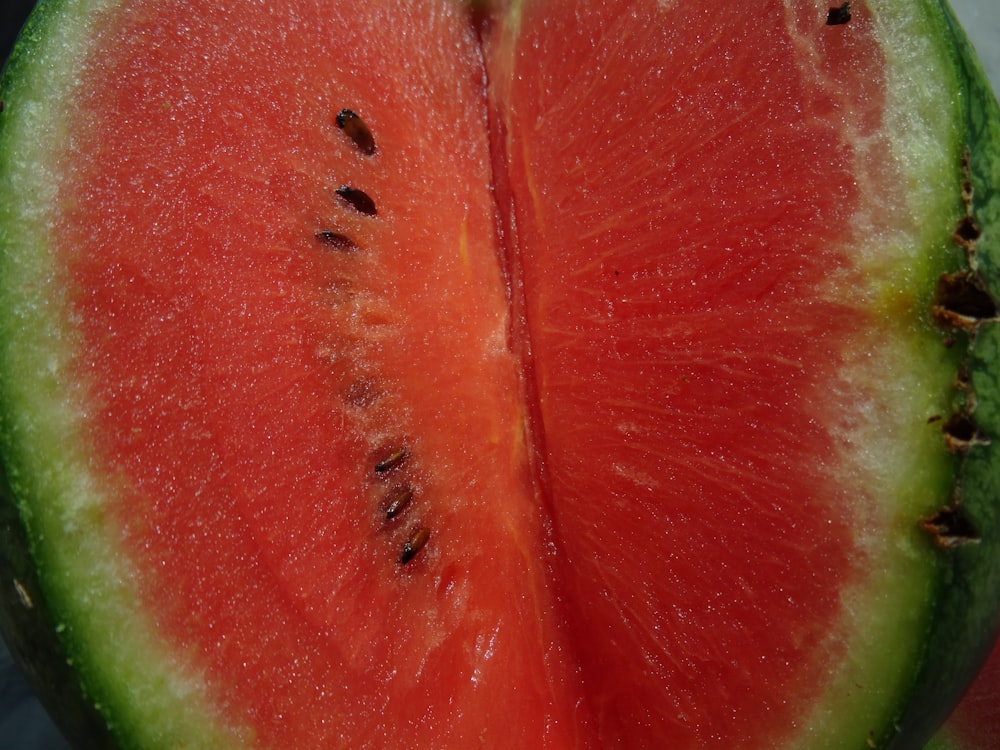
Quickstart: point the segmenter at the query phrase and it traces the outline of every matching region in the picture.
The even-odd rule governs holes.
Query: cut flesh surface
[[[473,747],[482,733],[501,733],[514,744],[573,745],[574,674],[544,667],[558,653],[570,652],[544,584],[546,538],[525,468],[517,371],[509,348],[505,297],[497,256],[479,55],[464,11],[448,4],[415,3],[386,20],[387,8],[316,7],[310,13],[294,4],[262,14],[256,6],[204,3],[175,11],[189,17],[181,38],[171,13],[114,15],[118,68],[99,62],[88,109],[96,115],[86,147],[72,157],[85,183],[67,184],[67,193],[87,196],[62,216],[68,274],[84,342],[78,365],[91,381],[89,429],[109,474],[124,477],[113,508],[142,576],[139,586],[165,636],[181,650],[194,649],[235,718],[250,724],[261,746],[364,745],[366,738],[403,747],[415,733]],[[375,157],[366,155],[337,127],[335,115],[373,92],[391,121],[361,109],[378,145]],[[388,494],[404,484],[415,494],[404,513],[388,522],[381,507]],[[368,217],[336,198],[341,184],[365,191],[378,213]],[[396,562],[411,534],[425,526],[431,535],[425,549],[404,568]],[[331,248],[315,234],[331,230],[351,237],[357,248]],[[374,467],[399,448],[410,456],[381,477]],[[237,29],[225,49],[210,43],[219,27]],[[197,76],[208,49],[213,76]],[[403,58],[385,51],[413,48],[423,56]],[[261,67],[284,72],[262,82]],[[148,238],[148,249],[136,252],[135,237]]]
[[[852,528],[875,500],[844,462],[857,403],[872,398],[864,383],[845,385],[844,376],[872,327],[863,289],[852,247],[852,227],[872,220],[857,170],[857,142],[874,138],[883,103],[880,53],[868,19],[858,13],[848,36],[824,26],[818,6],[767,14],[748,23],[744,13],[650,6],[646,23],[632,22],[632,2],[587,5],[580,14],[553,13],[543,4],[525,7],[517,46],[543,52],[517,57],[504,102],[526,327],[531,350],[546,482],[558,547],[557,571],[569,592],[570,626],[604,740],[627,735],[630,727],[655,726],[643,746],[735,746],[751,737],[769,746],[802,708],[823,686],[821,676],[841,655],[841,596],[868,555]],[[707,30],[733,48],[722,62],[703,38]],[[872,178],[892,180],[891,168],[878,164]],[[665,698],[673,712],[656,715]]]
[[[928,322],[934,278],[958,257],[949,235],[961,213],[961,146],[950,111],[903,118],[952,85],[949,71],[921,68],[916,87],[899,59],[937,59],[915,47],[931,22],[904,3],[852,3],[850,24],[827,25],[828,3],[788,2],[765,14],[750,6],[644,0],[520,2],[482,19],[454,1],[233,3],[87,2],[57,106],[62,125],[43,154],[47,192],[23,232],[45,237],[44,252],[4,278],[1,298],[17,302],[19,332],[3,333],[26,386],[4,385],[5,414],[27,412],[35,422],[4,428],[12,435],[57,433],[73,447],[55,459],[45,439],[19,459],[24,475],[74,477],[62,503],[34,510],[29,525],[70,645],[123,741],[138,746],[376,747],[677,748],[858,747],[883,733],[916,677],[940,559],[916,522],[950,500],[952,464],[935,421],[950,410],[956,358]],[[30,379],[54,383],[59,416],[31,405]]]

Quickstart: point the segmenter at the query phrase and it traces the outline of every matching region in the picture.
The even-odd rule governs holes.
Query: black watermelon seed
[[[376,145],[372,134],[365,122],[356,113],[349,109],[343,109],[336,115],[336,123],[353,142],[362,153],[368,156],[374,155],[376,151]]]
[[[851,20],[850,7],[850,2],[844,2],[840,7],[829,8],[826,24],[830,26],[847,24]]]
[[[424,527],[420,527],[414,531],[410,537],[404,544],[398,559],[399,564],[405,564],[411,561],[420,551],[426,544],[430,537],[430,531]]]
[[[413,489],[408,485],[396,485],[386,496],[383,505],[386,520],[391,520],[400,514],[409,505],[413,498]]]
[[[338,188],[336,192],[339,197],[353,208],[364,215],[375,216],[377,212],[373,199],[364,191],[345,185]]]
[[[356,243],[346,235],[328,230],[323,230],[315,233],[315,239],[319,242],[333,249],[342,250],[355,250],[359,248]]]
[[[387,449],[382,452],[382,457],[375,463],[374,470],[377,475],[385,475],[402,465],[409,457],[409,452],[404,446],[394,446]]]

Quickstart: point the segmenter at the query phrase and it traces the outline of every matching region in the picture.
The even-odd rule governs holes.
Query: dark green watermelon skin
[[[13,496],[6,472],[0,466],[0,491],[2,498],[0,505],[0,633],[46,709],[66,737],[72,738],[74,747],[84,750],[103,750],[116,747],[104,718],[87,698],[56,634],[55,624],[46,606],[22,523],[12,500]]]
[[[956,494],[963,514],[980,533],[976,542],[942,550],[937,611],[924,657],[914,679],[911,699],[892,726],[872,738],[871,746],[893,750],[912,750],[928,741],[970,683],[1000,631],[1000,624],[994,603],[1000,601],[1000,442],[982,443],[956,454]],[[80,750],[119,748],[107,722],[80,684],[47,607],[19,505],[17,481],[0,466],[0,633],[62,731]],[[973,186],[972,213],[979,227],[1000,227],[1000,161],[996,152],[1000,137],[1000,110],[965,35],[946,4],[937,0],[919,0],[941,16],[943,26],[954,39],[956,78],[962,82],[969,136],[969,177]],[[966,367],[968,390],[956,389],[956,408],[972,410],[980,434],[1000,437],[1000,329],[994,320],[983,320],[971,333],[957,332],[958,346],[967,346]],[[976,240],[973,259],[991,295],[1000,300],[1000,237],[987,233]],[[26,28],[6,75],[16,77],[18,66],[30,64],[34,37],[43,35],[48,18],[60,13],[61,0],[44,0]],[[0,442],[10,439],[0,428]],[[0,427],[5,407],[0,404]]]
[[[18,34],[35,4],[35,0],[10,0],[0,8],[0,54],[5,60],[10,53]]]

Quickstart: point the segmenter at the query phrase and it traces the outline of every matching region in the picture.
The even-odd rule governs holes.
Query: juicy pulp
[[[882,734],[917,678],[941,560],[916,522],[949,501],[953,461],[932,418],[950,413],[958,356],[928,322],[935,276],[958,261],[950,234],[962,212],[960,112],[940,105],[955,84],[952,71],[909,70],[903,56],[940,61],[930,22],[897,4],[853,8],[846,28],[825,26],[825,4],[750,17],[745,7],[684,10],[679,3],[520,3],[477,29],[458,3],[222,7],[211,3],[90,3],[65,52],[74,77],[56,84],[59,127],[15,170],[6,192],[31,194],[33,212],[3,222],[45,255],[5,257],[2,298],[15,304],[4,334],[4,408],[14,485],[64,502],[30,507],[37,557],[88,686],[137,745],[257,741],[263,746],[469,744],[540,747],[853,746]],[[342,107],[358,110],[376,135],[376,156],[361,154],[335,125]],[[403,477],[416,495],[399,521],[379,516],[384,494]],[[362,216],[334,197],[344,183],[368,192],[379,214]],[[410,457],[388,481],[372,475],[379,455],[404,443]],[[419,525],[431,530],[427,546],[405,567],[396,562],[401,546]],[[332,251],[315,240],[324,228],[350,234],[358,249]]]

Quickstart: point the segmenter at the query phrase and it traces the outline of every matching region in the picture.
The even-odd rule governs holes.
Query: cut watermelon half
[[[998,350],[998,107],[951,13],[939,2],[788,2],[770,7],[667,0],[583,0],[219,3],[196,0],[60,0],[39,6],[4,74],[0,120],[0,434],[6,488],[3,557],[6,636],[80,746],[165,747],[916,748],[931,736],[992,646],[1000,600]]]

